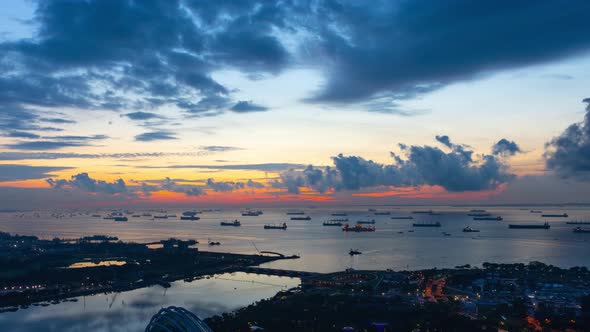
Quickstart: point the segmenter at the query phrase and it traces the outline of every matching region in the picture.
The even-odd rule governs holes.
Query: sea
[[[467,264],[480,267],[484,262],[505,263],[525,263],[537,261],[565,268],[576,266],[590,266],[590,233],[573,233],[574,226],[567,221],[590,221],[590,206],[501,206],[487,207],[467,206],[356,206],[339,208],[310,207],[298,210],[311,217],[310,221],[289,219],[301,215],[287,215],[295,209],[274,208],[252,209],[264,212],[258,216],[242,216],[240,209],[209,210],[199,215],[198,221],[180,220],[180,214],[191,209],[133,210],[133,214],[176,215],[167,219],[157,219],[145,216],[134,218],[129,213],[127,222],[117,222],[91,216],[95,214],[106,215],[112,210],[77,210],[10,212],[0,213],[0,231],[24,235],[35,235],[42,238],[76,238],[98,234],[115,236],[124,241],[146,243],[171,238],[198,240],[198,250],[251,254],[266,250],[287,255],[297,254],[301,258],[269,262],[262,267],[317,272],[331,272],[349,269],[380,269],[409,270],[452,267]],[[270,297],[281,289],[297,286],[299,279],[238,273],[190,282],[178,282],[165,291],[157,286],[121,293],[113,301],[114,294],[87,296],[84,301],[62,303],[45,307],[38,306],[0,315],[0,326],[14,327],[7,331],[37,331],[36,325],[47,331],[138,331],[160,307],[171,305],[187,306],[202,318],[236,309],[261,299]],[[375,220],[375,232],[343,232],[341,227],[324,226],[322,222],[344,217],[351,226],[359,220]],[[470,210],[484,210],[492,216],[501,216],[503,220],[473,220]],[[550,229],[509,229],[508,224],[541,224],[550,223]],[[264,225],[287,223],[287,230],[264,229]],[[220,226],[220,221],[232,221],[236,219],[242,223],[240,227]],[[437,223],[442,227],[413,227],[414,223]],[[567,213],[568,217],[546,218],[541,214],[560,214]],[[119,318],[127,312],[137,324]],[[481,232],[466,233],[461,230],[468,226]],[[350,249],[361,251],[361,255],[349,256]],[[60,324],[64,317],[71,317],[73,322]],[[208,246],[209,241],[221,242],[220,246]],[[55,321],[54,325],[40,324],[45,321]],[[391,219],[410,216],[414,219]],[[390,214],[378,216],[375,212]]]

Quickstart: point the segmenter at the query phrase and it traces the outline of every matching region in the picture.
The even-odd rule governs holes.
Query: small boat
[[[132,216],[132,217],[137,218],[141,217],[141,215],[135,214],[133,215]]]
[[[150,217],[153,215],[149,213],[143,213],[142,216],[145,217]]]
[[[128,221],[128,218],[126,217],[122,217],[118,216],[113,218],[115,220],[113,221],[120,222],[124,222]]]
[[[535,213],[540,214],[543,212],[539,210],[530,210],[530,213]]]
[[[441,223],[440,222],[437,222],[433,223],[413,223],[413,227],[441,227]]]
[[[349,252],[349,255],[352,256],[359,255],[363,253],[358,250],[351,249]]]
[[[95,218],[99,218],[102,216],[98,214],[93,214],[92,217]]]
[[[269,225],[271,224],[264,225],[264,229],[277,229],[286,230],[287,228],[286,222],[281,225],[273,225],[275,224]]]
[[[467,233],[474,232],[480,232],[480,230],[471,228],[472,227],[468,226],[462,229],[464,230],[461,231],[465,232],[469,232]]]
[[[501,221],[504,219],[500,216],[496,216],[498,217],[473,217],[473,220],[490,220],[497,221]]]
[[[447,232],[443,232],[441,233],[445,236],[451,236],[451,234]]]
[[[567,212],[562,214],[542,214],[542,217],[549,218],[567,218],[568,216]]]
[[[233,222],[227,221],[223,221],[219,224],[222,226],[230,226],[237,227],[241,226],[241,222],[236,219],[237,220],[231,221]]]
[[[209,240],[208,243],[209,246],[216,246],[221,245],[221,243],[217,241],[213,241]]]
[[[362,219],[357,221],[357,224],[375,224],[375,220],[373,219]]]
[[[324,223],[323,221],[323,226],[342,226],[342,222],[334,221],[325,221]]]
[[[511,229],[549,229],[550,227],[549,223],[545,223],[541,225],[537,224],[510,224],[509,227]]]
[[[573,229],[573,232],[576,233],[590,233],[590,229],[585,229],[581,227],[577,227]]]
[[[200,220],[200,217],[194,215],[190,216],[184,216],[184,215],[180,217],[180,220],[190,220],[194,221],[196,220]]]
[[[404,220],[408,220],[415,219],[411,216],[393,216],[389,219],[397,219]]]
[[[291,217],[290,220],[311,220],[311,217],[310,216],[307,216],[303,217]]]

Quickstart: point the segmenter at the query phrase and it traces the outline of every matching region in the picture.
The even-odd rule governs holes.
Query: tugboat
[[[585,229],[581,227],[577,227],[573,229],[573,232],[576,233],[590,233],[590,229]]]
[[[237,227],[241,226],[241,223],[237,219],[232,222],[227,221],[223,221],[219,224],[222,226],[232,226]]]
[[[264,229],[278,229],[285,230],[287,229],[287,225],[288,224],[284,223],[281,225],[269,225],[271,224],[264,225]]]
[[[351,256],[359,255],[363,253],[358,250],[350,249],[349,254]]]
[[[480,232],[480,230],[471,228],[472,227],[468,226],[464,228],[463,227],[463,232]]]
[[[323,226],[342,226],[342,222],[334,221],[325,221],[324,223],[323,221]]]

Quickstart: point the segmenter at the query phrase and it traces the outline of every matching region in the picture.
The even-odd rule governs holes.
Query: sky
[[[234,206],[270,206],[378,204],[509,204],[590,203],[590,91],[590,26],[588,1],[370,1],[316,0],[312,1],[132,0],[54,0],[32,1],[5,0],[0,5],[0,209],[151,205]]]

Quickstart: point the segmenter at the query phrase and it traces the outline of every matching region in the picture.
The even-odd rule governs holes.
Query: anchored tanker
[[[545,223],[540,225],[538,224],[510,224],[509,227],[511,229],[549,229],[550,227],[551,226],[547,223]]]

